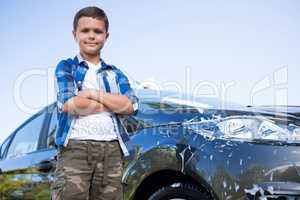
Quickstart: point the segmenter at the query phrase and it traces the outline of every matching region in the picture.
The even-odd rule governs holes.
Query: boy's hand
[[[100,101],[102,94],[103,96],[103,92],[102,90],[90,89],[84,89],[86,90],[79,91],[77,95],[81,97],[82,97],[94,100],[100,102],[99,99]]]
[[[110,110],[102,104],[100,103],[98,104],[97,105],[97,106],[91,114],[94,114],[104,112],[110,112]]]

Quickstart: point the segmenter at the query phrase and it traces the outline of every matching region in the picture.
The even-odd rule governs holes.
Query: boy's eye
[[[89,29],[82,29],[81,32],[85,33],[89,32]]]
[[[95,29],[94,32],[98,34],[100,34],[105,33],[103,31],[99,29]]]

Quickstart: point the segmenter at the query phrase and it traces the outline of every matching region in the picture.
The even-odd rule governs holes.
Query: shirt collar
[[[80,54],[77,54],[74,59],[75,61],[75,63],[76,61],[78,65],[82,65],[88,68],[89,68],[88,64]],[[109,69],[113,69],[115,68],[111,65],[106,64],[103,59],[100,58],[101,67],[97,70],[100,71],[101,71]]]
[[[77,58],[78,64],[83,64],[83,63],[87,64],[81,55],[79,54],[77,54],[75,58]],[[88,66],[89,65],[87,65],[87,66]]]

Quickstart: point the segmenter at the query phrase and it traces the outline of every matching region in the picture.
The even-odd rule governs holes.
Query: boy
[[[108,29],[109,23],[106,15],[102,9],[95,7],[87,7],[78,11],[74,18],[73,27],[73,34],[75,39],[79,46],[80,52],[74,59],[69,59],[61,61],[57,66],[55,73],[58,87],[57,95],[58,117],[58,129],[56,135],[56,144],[58,148],[57,163],[52,191],[52,199],[67,200],[99,199],[103,200],[116,199],[121,200],[123,195],[121,182],[122,170],[122,150],[124,155],[128,154],[124,141],[125,136],[120,133],[118,127],[119,121],[115,114],[133,114],[137,109],[137,105],[138,99],[134,94],[126,76],[118,69],[111,65],[107,65],[101,58],[100,53],[109,35]]]

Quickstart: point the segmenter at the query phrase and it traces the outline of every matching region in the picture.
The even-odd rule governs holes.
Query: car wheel
[[[148,200],[210,200],[210,199],[207,195],[202,193],[195,185],[186,183],[174,183],[174,184],[158,189],[157,191],[152,194]]]

